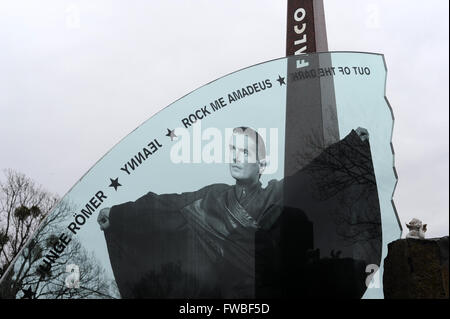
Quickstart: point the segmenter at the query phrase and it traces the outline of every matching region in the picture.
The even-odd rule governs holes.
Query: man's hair
[[[233,129],[233,134],[240,134],[245,135],[251,138],[252,138],[255,143],[256,147],[257,161],[262,160],[266,158],[266,150],[265,143],[263,139],[257,132],[257,131],[251,128],[241,126],[243,127],[237,127]]]

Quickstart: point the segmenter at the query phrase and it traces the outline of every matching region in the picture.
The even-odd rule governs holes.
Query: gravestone
[[[383,279],[384,295],[386,299],[436,299],[449,298],[449,265],[448,261],[449,245],[449,237],[427,239],[402,239],[394,241],[388,245],[388,254],[384,262],[384,275]]]

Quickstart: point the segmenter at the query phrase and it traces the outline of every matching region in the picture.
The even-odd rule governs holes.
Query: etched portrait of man
[[[229,144],[231,157],[229,166],[230,174],[236,181],[234,185],[212,184],[195,191],[178,194],[157,194],[150,192],[137,200],[106,208],[99,213],[98,222],[105,235],[112,268],[122,298],[239,298],[304,296],[315,283],[307,276],[314,274],[318,278],[331,269],[344,273],[357,270],[359,278],[353,278],[356,288],[350,288],[349,296],[361,296],[363,279],[360,268],[379,259],[381,231],[379,208],[377,204],[376,187],[355,181],[330,196],[320,197],[321,190],[313,185],[321,185],[323,170],[333,169],[334,159],[330,154],[337,153],[351,161],[359,160],[353,155],[360,152],[365,161],[371,152],[366,136],[354,131],[340,141],[330,146],[297,173],[280,181],[272,180],[263,188],[260,179],[266,166],[266,147],[264,141],[256,131],[247,127],[236,127]],[[366,216],[372,226],[371,240],[365,223],[347,225],[347,208],[339,208],[346,198],[355,198],[345,193],[359,194],[369,187],[370,207],[359,207],[359,214]],[[359,246],[361,239],[350,241],[347,235],[356,233],[364,233],[362,241],[371,242],[372,250],[368,252]],[[322,287],[332,294],[342,292],[342,285],[332,280]],[[371,159],[367,165],[369,177],[374,175]],[[320,174],[316,174],[316,165],[326,163]],[[326,178],[336,178],[342,178],[337,171]],[[324,244],[316,245],[321,239],[317,236],[325,237]],[[327,211],[328,207],[337,211],[332,214]],[[337,192],[345,197],[336,197]],[[353,199],[352,205],[360,200]]]

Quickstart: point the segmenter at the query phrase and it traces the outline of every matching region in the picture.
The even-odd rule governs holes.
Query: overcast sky
[[[275,0],[179,1],[107,1],[97,0],[75,1],[39,1],[1,0],[0,5],[0,168],[12,168],[26,174],[52,192],[64,195],[92,165],[122,138],[155,113],[170,103],[204,84],[229,73],[250,65],[285,56],[286,1]],[[449,172],[448,10],[449,2],[445,0],[420,1],[416,0],[324,0],[330,51],[347,50],[384,53],[388,69],[387,95],[395,114],[394,138],[395,158],[399,179],[394,198],[403,225],[415,216],[429,225],[429,237],[448,235],[449,219]]]

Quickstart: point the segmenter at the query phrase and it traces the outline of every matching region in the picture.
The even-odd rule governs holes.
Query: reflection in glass
[[[286,298],[325,297],[360,298],[367,293],[367,268],[381,265],[387,238],[398,236],[400,230],[391,203],[394,177],[390,144],[392,117],[386,117],[388,106],[384,97],[385,68],[381,55],[342,53],[325,53],[301,56],[310,66],[299,71],[294,57],[275,60],[236,72],[202,87],[174,103],[140,126],[105,155],[74,187],[45,221],[0,283],[0,292],[3,298],[33,297],[38,298]],[[363,65],[371,70],[368,75],[342,74],[337,70],[344,65]],[[229,154],[229,162],[222,162]]]

